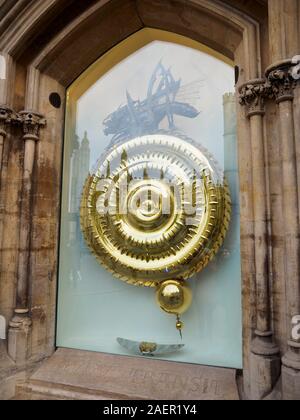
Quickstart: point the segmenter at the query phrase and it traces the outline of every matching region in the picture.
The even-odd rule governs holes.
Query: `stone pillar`
[[[279,108],[280,132],[280,146],[282,165],[282,177],[281,181],[282,185],[284,226],[286,269],[285,275],[286,284],[288,317],[290,322],[288,326],[289,331],[288,350],[282,359],[283,365],[282,373],[283,385],[283,395],[284,399],[300,399],[300,340],[295,340],[291,337],[293,317],[300,315],[300,259],[299,261],[300,250],[299,204],[297,178],[297,166],[296,155],[294,113],[293,107],[294,91],[297,81],[294,76],[294,67],[291,60],[286,60],[269,68],[266,73],[271,88]]]
[[[251,385],[251,398],[256,399],[262,399],[272,391],[277,381],[280,374],[280,366],[279,349],[273,341],[273,335],[271,322],[270,265],[268,242],[268,194],[267,186],[263,120],[265,113],[264,103],[265,87],[265,79],[256,79],[246,83],[240,87],[240,100],[241,104],[246,106],[247,115],[250,121],[250,127],[252,158],[253,194],[255,254],[256,286],[256,310],[257,314],[256,327],[251,347],[250,363]]]
[[[237,143],[237,126],[236,103],[236,97],[234,93],[226,93],[223,97],[224,123],[224,142],[225,146],[224,155],[224,174],[231,188],[232,210],[232,216],[239,215],[240,213],[239,193],[238,176],[238,166]]]
[[[39,141],[39,129],[45,125],[45,119],[37,112],[26,110],[19,113],[20,120],[23,131],[23,139],[25,143],[24,152],[24,163],[22,185],[22,190],[20,220],[19,247],[19,253],[17,279],[16,304],[14,316],[9,325],[8,344],[8,352],[11,358],[16,362],[21,364],[26,362],[30,354],[30,343],[31,323],[29,303],[29,270],[30,256],[31,222],[32,180],[35,156],[36,142]],[[30,99],[33,95],[35,98],[38,94],[37,72],[33,71],[29,73],[29,78],[27,86],[27,92],[29,105],[34,102]]]
[[[269,8],[269,25],[270,57],[271,63],[275,63],[267,69],[266,75],[273,94],[278,106],[280,129],[281,177],[282,197],[282,211],[283,215],[282,234],[284,238],[285,254],[285,281],[287,317],[287,344],[288,350],[283,359],[282,377],[283,393],[283,399],[300,399],[300,343],[290,338],[292,330],[292,322],[294,315],[300,315],[300,290],[299,253],[300,249],[299,228],[299,190],[297,186],[297,176],[299,171],[297,167],[296,144],[300,142],[298,128],[299,124],[293,117],[299,115],[297,101],[294,102],[294,92],[297,81],[295,77],[295,63],[292,62],[292,58],[300,54],[300,11],[299,0],[268,0]]]

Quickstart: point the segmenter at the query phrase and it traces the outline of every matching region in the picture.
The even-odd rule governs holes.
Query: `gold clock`
[[[230,222],[231,204],[229,189],[217,163],[204,148],[179,136],[167,135],[163,133],[135,138],[115,146],[104,154],[98,163],[93,173],[89,175],[84,187],[81,205],[81,226],[86,242],[100,263],[121,280],[136,286],[156,287],[157,300],[162,309],[178,316],[177,327],[181,331],[182,324],[178,317],[189,308],[191,301],[191,293],[186,281],[196,273],[204,269],[217,253],[223,242]]]

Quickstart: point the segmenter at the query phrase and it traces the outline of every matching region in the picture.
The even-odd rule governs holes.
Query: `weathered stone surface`
[[[285,400],[300,400],[300,372],[290,368],[284,367],[282,369],[282,377],[283,399]]]
[[[26,374],[24,370],[21,372],[17,373],[7,377],[2,381],[0,383],[0,400],[9,400],[13,398],[15,394],[16,383],[19,382],[23,381],[24,382],[26,378]]]
[[[58,349],[54,355],[31,377],[29,382],[19,388],[17,398],[24,399],[83,399],[141,399],[174,400],[184,399],[191,400],[238,400],[239,398],[236,382],[236,371],[232,369],[226,369],[175,363],[143,358],[138,358],[119,356],[67,349]]]
[[[18,365],[12,361],[12,360],[7,354],[5,342],[4,340],[0,340],[0,400],[10,400],[15,396],[16,386],[17,383],[22,383],[26,381],[40,365],[38,361],[33,361],[22,365]]]
[[[260,356],[262,355],[251,354],[250,361],[250,374],[252,379],[251,388],[251,400],[260,400],[264,398],[271,393],[278,380],[280,373],[280,360],[279,356],[265,357]]]

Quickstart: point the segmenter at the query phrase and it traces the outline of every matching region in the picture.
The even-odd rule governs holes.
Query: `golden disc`
[[[157,134],[132,139],[111,149],[100,159],[95,170],[88,178],[84,187],[81,205],[81,227],[87,243],[99,262],[118,278],[134,285],[153,287],[168,279],[187,279],[203,269],[215,255],[223,243],[229,225],[231,204],[229,190],[223,175],[216,162],[205,149],[181,138],[162,134]]]

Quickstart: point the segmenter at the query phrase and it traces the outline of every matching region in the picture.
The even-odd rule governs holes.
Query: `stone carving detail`
[[[295,94],[293,93],[297,83],[297,80],[293,76],[293,67],[284,67],[286,68],[276,69],[272,71],[268,74],[268,81],[272,90],[273,96],[276,100],[277,103],[288,100],[292,100]]]
[[[44,117],[40,114],[35,112],[29,111],[21,111],[19,115],[23,129],[24,136],[24,140],[33,140],[38,141],[39,139],[39,132],[40,128],[45,126],[46,125],[46,121]]]
[[[288,60],[268,68],[266,72],[266,79],[259,79],[251,80],[240,86],[239,90],[240,96],[240,104],[247,107],[247,115],[250,117],[254,115],[264,115],[264,105],[266,98],[275,99],[277,103],[289,100],[293,100],[294,94],[294,90],[299,82],[300,78],[295,78],[295,71],[296,64],[294,64],[292,60]]]
[[[240,104],[247,106],[247,114],[249,117],[255,115],[264,115],[265,111],[264,108],[265,98],[270,96],[270,87],[266,83],[265,79],[255,79],[244,84],[239,88],[240,96]]]
[[[9,108],[5,106],[0,106],[0,133],[4,138],[6,135],[6,126],[13,123],[17,123],[20,121],[20,117],[14,111]]]
[[[17,113],[8,107],[6,106],[0,105],[0,135],[6,138],[6,126],[14,124],[21,125],[23,129],[24,139],[39,140],[39,132],[40,128],[46,126],[46,119],[40,114],[36,112],[30,111],[22,111],[19,113]]]

